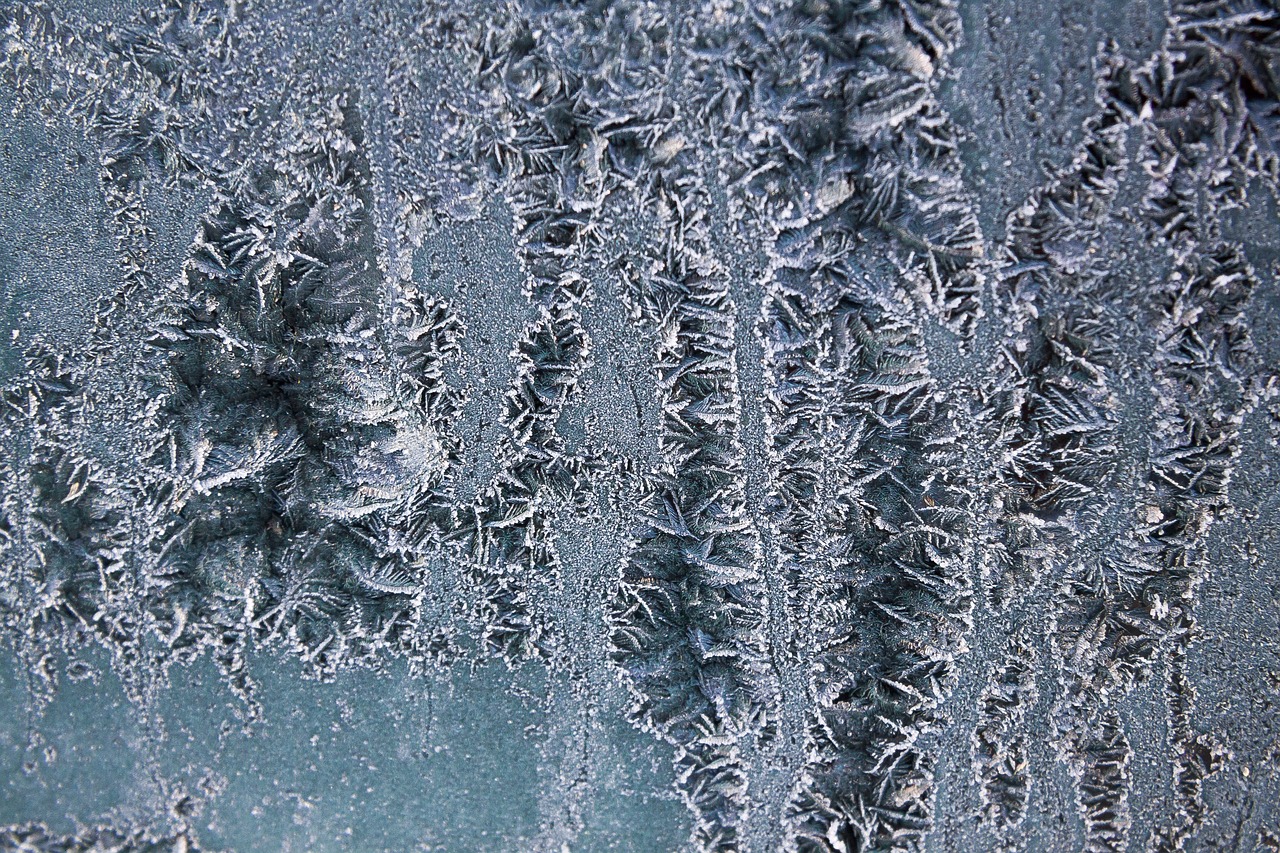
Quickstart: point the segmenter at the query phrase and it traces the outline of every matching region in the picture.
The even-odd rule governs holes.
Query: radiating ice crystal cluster
[[[17,2],[0,11],[5,139],[0,258],[5,340],[0,476],[0,627],[27,709],[3,741],[13,773],[0,797],[0,848],[20,850],[170,850],[220,847],[205,815],[233,783],[214,773],[192,788],[152,756],[150,800],[89,816],[67,793],[41,813],[22,786],[53,758],[40,722],[69,682],[117,678],[156,750],[169,738],[161,704],[181,670],[212,662],[245,737],[266,727],[271,694],[252,662],[272,653],[326,684],[363,669],[424,681],[504,662],[512,673],[543,672],[546,707],[534,829],[476,833],[432,850],[665,850],[656,815],[602,841],[600,792],[634,757],[593,747],[615,718],[665,749],[663,792],[688,808],[678,844],[697,851],[1280,850],[1280,114],[1280,8],[1271,0],[1120,3],[1118,16],[1073,0],[761,0],[463,3],[138,0],[116,6]],[[79,205],[60,201],[82,166],[91,179]],[[311,848],[373,849],[347,836]],[[394,808],[371,794],[359,807],[374,816]],[[100,245],[70,238],[72,226],[102,233]],[[305,766],[310,748],[302,741],[282,754]],[[445,836],[423,816],[420,838]]]

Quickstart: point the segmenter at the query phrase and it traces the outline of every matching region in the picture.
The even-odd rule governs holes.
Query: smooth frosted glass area
[[[380,674],[363,671],[344,673],[330,684],[303,679],[295,662],[273,656],[256,657],[249,668],[262,702],[261,719],[245,728],[241,705],[206,662],[173,669],[170,686],[158,691],[144,723],[101,653],[78,658],[93,668],[91,677],[61,683],[55,698],[44,709],[33,710],[10,655],[0,670],[0,691],[8,714],[0,733],[5,758],[0,821],[21,822],[31,814],[60,815],[47,823],[54,832],[71,833],[79,826],[150,818],[151,804],[184,789],[210,801],[192,816],[204,843],[217,850],[531,850],[546,812],[563,805],[539,782],[580,749],[614,770],[590,791],[591,819],[582,830],[583,844],[594,850],[657,851],[677,848],[688,831],[687,811],[671,794],[670,756],[623,723],[603,725],[583,744],[550,743],[549,711],[559,688],[533,667],[513,672],[498,663],[424,679],[411,676],[402,665]],[[27,739],[38,730],[38,746]]]

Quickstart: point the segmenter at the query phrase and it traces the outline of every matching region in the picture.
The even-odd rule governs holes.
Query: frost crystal
[[[250,849],[831,851],[1280,849],[1280,637],[1275,620],[1280,542],[1280,11],[1271,0],[1075,5],[984,0],[404,3],[129,0],[92,13],[22,1],[1,10],[0,281],[6,345],[0,356],[0,693],[14,712],[0,730],[8,770],[0,799],[0,850]]]

